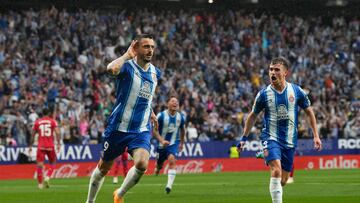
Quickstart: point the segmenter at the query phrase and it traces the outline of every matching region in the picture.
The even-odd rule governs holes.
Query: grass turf
[[[259,202],[271,202],[268,189],[269,179],[269,172],[240,172],[236,173],[220,173],[198,174],[178,174],[175,181],[172,192],[169,195],[165,194],[165,185],[167,180],[167,176],[161,175],[157,177],[153,176],[146,176],[141,179],[140,183],[130,190],[125,197],[125,203],[193,203],[218,202],[222,203]],[[287,185],[284,189],[283,201],[287,203],[303,202],[330,203],[360,202],[360,169],[350,169],[348,170],[328,170],[306,171],[295,171],[295,183]],[[22,180],[0,181],[0,203],[84,203],[87,195],[88,185],[89,178],[77,178],[73,179],[55,179],[51,180],[51,188],[40,190],[38,189],[36,180]],[[112,178],[108,176],[97,198],[97,203],[112,203],[112,193],[120,184],[116,185],[112,184]]]

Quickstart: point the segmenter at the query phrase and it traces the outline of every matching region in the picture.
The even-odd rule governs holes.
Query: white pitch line
[[[216,186],[223,185],[234,185],[236,184],[226,183],[174,183],[174,185],[181,186],[195,186],[200,185],[198,186],[205,185],[212,185]],[[76,186],[77,187],[88,187],[88,184],[72,185],[56,184],[54,184],[49,187],[51,188],[64,188]],[[6,186],[2,185],[4,186],[0,186],[0,188],[5,189],[24,188],[33,188],[37,186],[35,185],[11,186]],[[163,186],[166,184],[164,183],[141,183],[136,186],[137,187],[148,187],[159,186]],[[103,187],[109,187],[120,186],[120,184],[113,184],[107,183],[109,184],[104,184]]]
[[[173,185],[182,186],[207,186],[205,185],[216,186],[222,185],[226,186],[235,185],[237,184],[227,183],[176,183]],[[0,186],[1,189],[21,189],[36,188],[36,185],[26,185],[20,186],[16,185],[18,186]],[[88,184],[72,185],[56,184],[54,184],[49,187],[51,188],[66,188],[75,186],[78,187],[88,187]],[[159,186],[163,186],[166,184],[164,183],[141,183],[136,186],[137,187],[148,187]],[[118,184],[113,184],[107,183],[109,184],[104,184],[103,187],[112,187],[121,186]]]
[[[221,183],[174,183],[174,185],[179,186],[222,186],[220,185],[226,186],[230,186],[237,185],[237,183],[219,182]],[[296,183],[294,184],[301,185],[343,185],[360,186],[360,183]],[[34,185],[13,186],[11,186],[1,185],[0,188],[3,189],[21,189],[35,188],[38,186]],[[69,188],[74,186],[79,187],[88,187],[88,184],[73,185],[71,184],[67,185],[61,184],[55,184],[51,185],[51,188]],[[164,183],[141,183],[136,186],[137,187],[148,187],[159,186],[163,186],[166,184]],[[114,184],[108,183],[103,185],[103,187],[113,187],[120,186],[120,184]],[[255,185],[263,185],[263,183],[255,183],[257,184],[252,184]]]
[[[308,185],[340,185],[338,184],[345,185],[360,186],[360,183],[299,183],[297,184]]]

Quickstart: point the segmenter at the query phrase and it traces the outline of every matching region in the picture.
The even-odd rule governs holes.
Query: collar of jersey
[[[170,110],[166,110],[169,116],[173,118],[176,117],[177,112],[176,114],[175,112],[175,115],[170,115],[172,114],[168,111]]]
[[[135,59],[132,59],[133,64],[141,71],[144,72],[149,72],[151,68],[151,65],[153,64],[150,63],[147,70],[145,70],[140,66],[136,63]]]
[[[273,88],[271,84],[270,83],[270,88],[274,91],[279,94],[281,94],[286,90],[288,86],[288,82],[286,82],[286,85],[284,89],[280,92],[274,88]]]

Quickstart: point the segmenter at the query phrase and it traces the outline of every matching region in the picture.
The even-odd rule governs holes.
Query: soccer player
[[[114,169],[113,182],[115,184],[119,183],[118,182],[119,170],[121,164],[123,169],[123,174],[125,178],[128,172],[128,154],[126,149],[125,152],[115,159]]]
[[[264,127],[261,134],[261,140],[265,161],[270,168],[271,174],[270,184],[269,189],[273,203],[282,203],[282,188],[286,183],[293,164],[294,154],[295,148],[297,144],[297,128],[299,107],[304,110],[310,122],[311,129],[314,136],[314,149],[321,150],[322,144],[317,131],[316,119],[308,98],[304,91],[297,85],[287,82],[286,78],[290,64],[287,59],[280,57],[271,60],[269,67],[269,75],[271,84],[260,91],[257,95],[251,112],[246,119],[243,135],[238,145],[239,151],[243,150],[246,139],[251,129],[255,122],[257,115],[263,110],[265,111],[263,123]]]
[[[164,145],[164,143],[160,143],[157,149],[158,154],[156,163],[155,174],[158,175],[163,166],[164,163],[167,159],[169,163],[168,175],[168,179],[167,184],[165,190],[168,195],[171,191],[172,187],[176,174],[176,158],[177,152],[183,149],[185,133],[185,120],[184,115],[178,112],[179,103],[176,97],[171,97],[168,101],[168,105],[167,110],[161,112],[157,115],[158,123],[159,123],[158,128],[154,128],[154,136],[157,137],[161,136],[165,140],[167,145]],[[160,140],[160,138],[157,139]]]
[[[60,147],[60,135],[57,123],[51,116],[53,112],[49,108],[45,107],[43,110],[43,117],[36,120],[33,126],[33,131],[32,136],[29,143],[29,154],[31,154],[32,148],[34,142],[34,138],[38,133],[38,140],[36,160],[37,164],[37,175],[38,185],[39,189],[43,189],[43,187],[49,188],[49,183],[50,179],[55,167],[56,161],[56,154],[54,146],[54,137],[56,137],[57,143],[57,150],[59,153]],[[45,154],[49,160],[50,166],[44,178],[43,176]]]
[[[120,188],[116,189],[113,194],[114,203],[122,203],[125,193],[135,185],[136,185],[148,167],[151,132],[151,124],[155,126],[158,124],[156,117],[152,110],[151,105],[156,86],[161,74],[160,70],[150,62],[154,53],[155,43],[151,34],[141,34],[136,37],[129,47],[125,54],[108,64],[107,71],[111,74],[116,77],[117,86],[116,99],[115,105],[108,119],[108,124],[105,130],[104,135],[103,154],[91,176],[88,191],[87,203],[94,203],[98,192],[102,185],[105,176],[111,168],[115,158],[124,152],[126,147],[129,153],[133,158],[134,162],[134,166],[130,168]]]

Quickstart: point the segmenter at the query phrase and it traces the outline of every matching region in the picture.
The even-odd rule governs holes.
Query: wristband
[[[238,148],[242,147],[241,146],[241,143],[244,142],[246,142],[247,138],[247,136],[242,136],[240,139],[239,143],[235,146]]]

